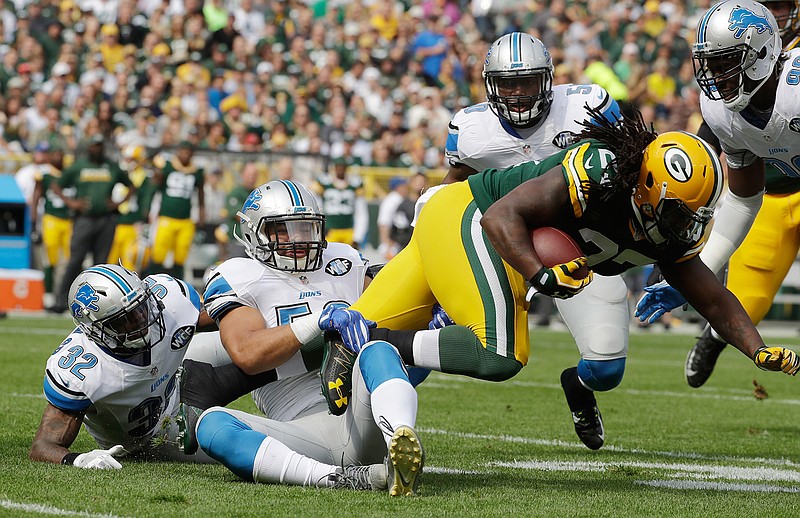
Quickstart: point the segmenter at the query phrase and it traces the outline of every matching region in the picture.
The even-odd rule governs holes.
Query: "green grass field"
[[[800,379],[760,371],[737,351],[727,349],[706,388],[690,389],[683,380],[683,362],[692,337],[668,334],[633,334],[626,375],[621,387],[598,397],[606,426],[606,447],[594,453],[578,443],[558,380],[561,371],[578,360],[568,333],[534,330],[532,361],[514,380],[499,384],[435,374],[420,387],[418,430],[428,453],[420,498],[391,499],[387,494],[257,485],[241,482],[221,466],[137,462],[123,459],[122,471],[95,471],[29,462],[26,455],[46,402],[40,392],[45,361],[70,328],[69,320],[56,318],[8,318],[0,322],[0,515],[145,516],[424,516],[799,516],[800,508],[800,424],[798,418]],[[92,439],[82,430],[74,449],[82,451],[93,449]],[[753,396],[753,378],[766,387],[769,397],[761,402]],[[235,406],[253,410],[252,402],[243,398]],[[800,341],[770,340],[796,346]]]

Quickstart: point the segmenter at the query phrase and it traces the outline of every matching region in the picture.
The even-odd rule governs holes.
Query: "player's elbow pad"
[[[715,219],[711,234],[707,243],[700,255],[701,260],[716,274],[727,262],[746,236],[762,204],[764,189],[755,195],[748,197],[741,197],[729,192]]]

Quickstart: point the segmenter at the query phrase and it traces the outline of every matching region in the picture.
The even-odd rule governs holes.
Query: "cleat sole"
[[[390,442],[389,455],[391,467],[393,471],[392,484],[389,490],[390,496],[412,496],[417,494],[417,489],[424,462],[424,450],[414,430],[408,427],[400,427],[395,432]]]

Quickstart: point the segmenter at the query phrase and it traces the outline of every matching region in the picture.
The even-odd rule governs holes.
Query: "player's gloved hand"
[[[41,234],[35,229],[31,231],[30,235],[30,239],[32,244],[40,244],[42,243],[42,239]]]
[[[590,269],[588,275],[582,279],[575,279],[570,275],[583,267],[587,266],[587,257],[580,257],[567,263],[558,264],[550,268],[546,267],[542,267],[530,280],[531,287],[526,296],[526,300],[530,301],[535,293],[540,293],[555,298],[566,299],[578,294],[590,283],[593,277],[593,273]]]
[[[662,281],[644,288],[645,293],[638,302],[634,316],[639,318],[640,322],[654,323],[666,313],[687,303],[683,295],[665,281]]]
[[[435,303],[432,309],[432,320],[429,322],[428,327],[429,330],[440,329],[451,325],[455,325],[455,322],[452,320],[439,303]]]
[[[357,311],[334,306],[327,306],[321,314],[318,322],[319,328],[325,331],[338,331],[345,346],[353,352],[358,353],[363,345],[370,340],[369,329],[377,326],[376,322],[366,319]]]
[[[121,469],[122,465],[113,457],[121,454],[125,451],[122,445],[117,445],[107,450],[98,449],[78,455],[72,464],[80,468],[91,469]]]
[[[754,353],[753,360],[756,365],[762,370],[775,371],[781,371],[793,376],[797,374],[800,369],[800,357],[792,350],[777,346],[773,347],[768,347],[762,346]]]

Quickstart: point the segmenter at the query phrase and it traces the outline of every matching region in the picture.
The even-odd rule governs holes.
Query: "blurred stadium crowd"
[[[488,43],[501,34],[516,30],[534,33],[548,46],[556,64],[556,82],[597,82],[617,99],[635,102],[659,126],[672,129],[694,128],[697,117],[697,90],[693,81],[689,48],[697,16],[710,2],[567,0],[516,2],[481,13],[481,3],[464,0],[358,0],[354,1],[200,0],[1,0],[0,5],[2,120],[2,148],[12,152],[31,151],[41,140],[79,154],[93,135],[100,133],[117,146],[134,143],[153,148],[172,147],[185,138],[206,150],[237,152],[286,151],[337,157],[347,152],[362,165],[442,167],[447,124],[454,111],[484,99],[481,70]]]
[[[188,141],[205,173],[206,234],[232,218],[224,198],[257,170],[256,184],[275,178],[292,178],[309,186],[337,160],[351,165],[348,174],[364,176],[365,197],[373,203],[370,231],[374,245],[394,246],[376,227],[377,203],[401,183],[396,179],[427,170],[429,184],[436,184],[447,167],[443,152],[449,120],[459,109],[486,100],[481,74],[486,50],[495,37],[516,30],[539,36],[555,59],[555,83],[598,83],[616,99],[637,105],[658,130],[697,130],[700,124],[699,93],[692,75],[690,48],[698,15],[710,6],[710,1],[598,0],[509,1],[493,0],[0,0],[0,172],[12,174],[51,149],[66,152],[66,166],[102,136],[107,156],[123,161],[123,154],[152,157]]]

